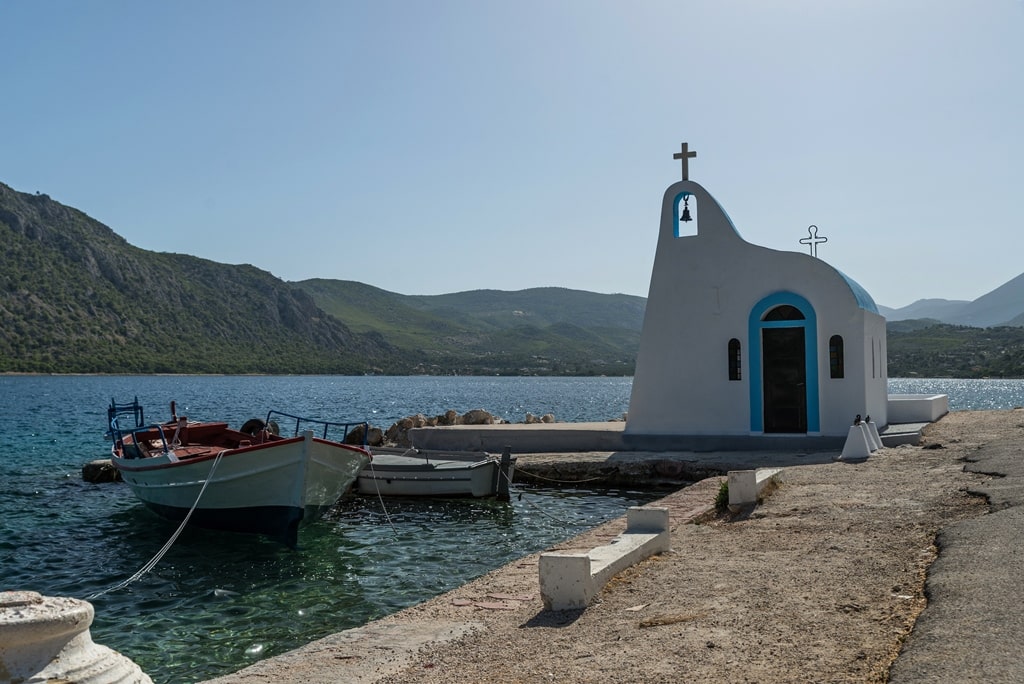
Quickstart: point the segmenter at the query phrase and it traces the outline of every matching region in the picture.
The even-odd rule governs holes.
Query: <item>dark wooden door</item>
[[[762,350],[764,405],[764,429],[766,433],[807,433],[807,406],[805,332],[802,327],[788,328],[764,328],[762,332]]]

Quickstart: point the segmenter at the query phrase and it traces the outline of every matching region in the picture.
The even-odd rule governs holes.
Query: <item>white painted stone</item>
[[[669,522],[669,510],[664,507],[649,507],[635,506],[629,508],[627,512],[627,533],[661,533],[668,530]]]
[[[539,564],[539,578],[542,599],[546,608],[550,610],[585,609],[607,581],[623,570],[652,555],[670,550],[669,512],[665,507],[631,507],[627,513],[627,529],[609,544],[595,548],[586,553],[553,551],[541,554]]]
[[[844,447],[839,457],[839,460],[861,460],[869,458],[871,451],[866,424],[862,422],[857,424],[850,426]]]
[[[735,512],[746,506],[756,505],[764,490],[776,477],[782,470],[778,468],[765,468],[754,470],[737,470],[728,472],[729,509]]]
[[[591,569],[591,559],[589,553],[570,553],[555,551],[541,554],[539,562],[539,577],[542,599],[546,608],[550,610],[568,610],[585,608],[598,590]]]
[[[730,508],[741,506],[756,502],[757,498],[756,470],[737,470],[728,472],[728,482],[729,504]]]
[[[876,423],[872,420],[865,423],[867,428],[870,450],[873,452],[882,448],[883,446],[880,435],[877,429]]]
[[[105,684],[109,682],[128,684],[152,684],[152,680],[132,661],[111,649],[92,642],[89,630],[94,614],[92,604],[69,597],[44,597],[32,591],[0,591],[0,684],[19,682],[73,682],[77,684]]]

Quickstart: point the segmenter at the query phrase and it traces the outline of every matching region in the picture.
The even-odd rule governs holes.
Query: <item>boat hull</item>
[[[437,452],[431,453],[413,450],[373,449],[373,461],[360,472],[356,487],[360,494],[403,497],[482,497],[495,496],[499,489],[501,477],[506,477],[511,481],[513,475],[514,461],[510,463],[508,473],[502,474],[500,461],[485,453],[463,452]]]
[[[168,454],[141,459],[121,458],[115,449],[111,461],[140,500],[158,514],[172,520],[182,520],[194,506],[190,523],[213,529],[266,534],[295,547],[299,524],[317,519],[343,495],[370,460],[367,452],[357,447],[315,438],[308,432],[303,436],[235,449],[212,449],[206,455],[183,459],[176,458],[173,448]]]

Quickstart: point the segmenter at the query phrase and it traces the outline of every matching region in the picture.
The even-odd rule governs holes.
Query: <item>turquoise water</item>
[[[153,572],[127,588],[95,598],[94,640],[129,655],[158,683],[208,679],[425,600],[506,563],[577,534],[657,496],[650,492],[520,489],[512,502],[472,501],[388,502],[387,515],[374,498],[345,500],[334,517],[303,529],[297,553],[256,537],[187,530]],[[103,436],[106,407],[112,397],[124,402],[138,395],[151,421],[167,418],[169,401],[177,400],[179,414],[198,419],[225,419],[235,426],[272,408],[330,420],[368,420],[384,429],[404,415],[482,408],[511,421],[551,412],[561,421],[600,421],[621,416],[628,407],[631,378],[227,377],[152,376],[140,377],[0,377],[0,590],[23,589],[82,598],[115,585],[133,574],[160,549],[176,527],[150,514],[122,484],[85,484],[81,479],[81,464],[108,454]],[[949,393],[952,410],[1024,406],[1024,380],[895,380],[890,391],[906,393]]]
[[[624,513],[628,506],[650,500],[654,493],[518,488],[512,502],[474,501],[388,502],[386,514],[375,497],[345,500],[333,518],[303,528],[297,553],[261,538],[188,529],[152,572],[125,589],[95,598],[94,640],[132,657],[157,683],[204,680],[420,602],[507,563]],[[562,421],[604,420],[624,413],[631,379],[240,377],[4,377],[0,380],[0,590],[23,589],[82,598],[115,585],[139,570],[164,544],[176,528],[147,511],[123,484],[88,484],[81,480],[82,463],[109,455],[104,433],[105,409],[112,397],[122,402],[138,395],[150,421],[167,418],[170,400],[176,400],[179,414],[198,419],[222,418],[236,425],[271,408],[333,420],[364,419],[386,429],[395,419],[418,412],[430,414],[483,408],[510,420],[522,421],[526,413],[553,413]]]

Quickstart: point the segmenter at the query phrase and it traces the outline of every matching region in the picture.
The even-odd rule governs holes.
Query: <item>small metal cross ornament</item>
[[[688,180],[688,162],[689,158],[695,158],[698,154],[694,151],[688,151],[688,143],[681,143],[681,152],[673,154],[673,159],[681,160],[682,166],[682,180]]]
[[[812,224],[808,228],[809,237],[800,239],[799,242],[802,244],[809,245],[810,249],[810,255],[813,257],[817,257],[817,245],[828,241],[828,238],[823,236],[818,236],[818,227]]]

